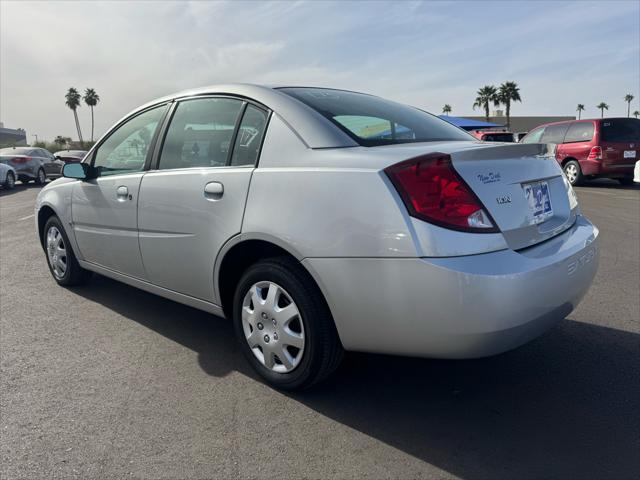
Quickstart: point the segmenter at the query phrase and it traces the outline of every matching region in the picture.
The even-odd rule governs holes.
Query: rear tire
[[[580,164],[575,160],[569,160],[563,167],[564,172],[569,182],[572,186],[576,186],[581,184],[584,182],[585,178],[581,170]]]
[[[234,299],[233,318],[236,335],[244,355],[256,372],[269,384],[282,390],[294,390],[307,388],[323,380],[337,368],[343,356],[343,350],[329,309],[319,289],[308,273],[295,261],[285,257],[278,257],[260,261],[247,269],[237,285]]]
[[[60,286],[71,286],[80,285],[87,282],[93,273],[80,267],[61,222],[58,217],[54,215],[49,218],[45,224],[43,238],[43,245],[47,259],[47,263],[54,279]]]
[[[12,171],[8,171],[6,176],[5,181],[3,184],[4,188],[8,189],[6,190],[11,190],[15,188],[15,176]]]
[[[626,186],[633,186],[635,183],[632,177],[626,177],[622,178],[619,178],[617,179],[620,184]]]
[[[46,175],[45,171],[41,168],[40,168],[37,173],[36,177],[35,182],[38,185],[44,185],[46,182]]]

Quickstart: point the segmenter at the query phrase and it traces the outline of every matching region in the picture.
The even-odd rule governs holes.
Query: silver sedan
[[[517,347],[540,335],[572,311],[588,291],[598,264],[597,229],[582,214],[573,191],[547,145],[484,143],[444,121],[418,109],[361,93],[319,88],[220,85],[176,94],[144,105],[118,122],[89,152],[82,163],[65,165],[62,178],[43,188],[36,203],[37,230],[55,282],[68,287],[85,281],[94,272],[232,320],[243,352],[256,371],[269,383],[283,389],[306,388],[328,376],[338,365],[344,350],[445,358],[472,358],[496,354]]]

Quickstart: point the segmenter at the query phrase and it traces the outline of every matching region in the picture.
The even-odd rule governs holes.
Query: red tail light
[[[22,156],[24,157],[15,157],[12,159],[11,160],[12,163],[17,164],[22,164],[26,163],[31,160],[31,157],[26,157]]]
[[[589,161],[590,160],[600,160],[602,157],[602,148],[599,146],[596,146],[592,147],[588,156]]]
[[[450,156],[442,153],[434,153],[401,162],[384,169],[401,197],[411,216],[418,218],[443,227],[460,231],[490,233],[498,232],[495,223],[478,198],[453,168]]]

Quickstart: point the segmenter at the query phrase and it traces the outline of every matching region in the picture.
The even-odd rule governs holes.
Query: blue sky
[[[423,2],[213,2],[0,2],[0,119],[8,127],[21,127],[51,141],[58,134],[76,137],[72,114],[63,104],[67,87],[94,87],[103,99],[96,110],[96,131],[98,135],[128,111],[153,98],[190,87],[231,81],[278,84],[307,84],[353,89],[380,95],[439,113],[445,103],[452,105],[454,115],[471,114],[477,88],[513,79],[520,85],[523,102],[513,107],[513,115],[573,115],[577,103],[586,104],[585,116],[600,116],[595,106],[603,100],[610,105],[609,115],[626,115],[625,93],[636,95],[631,110],[640,110],[640,1]],[[90,128],[89,109],[85,106],[78,111],[86,137]]]

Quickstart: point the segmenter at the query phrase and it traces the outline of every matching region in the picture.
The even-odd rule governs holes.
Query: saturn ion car
[[[81,163],[64,165],[63,177],[41,190],[36,203],[37,230],[54,280],[65,287],[81,283],[93,272],[232,320],[243,352],[255,370],[269,383],[283,389],[305,388],[328,376],[339,363],[344,350],[455,359],[488,356],[512,349],[534,338],[568,315],[587,292],[598,266],[597,229],[582,214],[573,191],[556,160],[545,144],[495,144],[480,142],[467,133],[424,111],[366,94],[322,88],[221,85],[185,92],[151,102],[124,117],[95,145]]]

